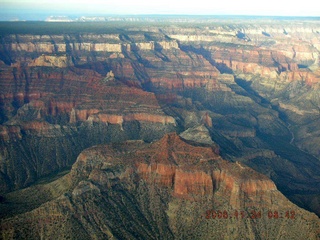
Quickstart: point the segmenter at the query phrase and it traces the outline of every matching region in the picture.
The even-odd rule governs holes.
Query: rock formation
[[[301,232],[304,238],[319,239],[316,218],[289,202],[278,190],[296,204],[320,216],[319,136],[320,82],[319,57],[320,45],[318,20],[277,20],[245,19],[238,22],[219,19],[214,24],[196,19],[192,28],[182,23],[120,24],[115,28],[108,24],[99,30],[99,24],[90,25],[73,23],[74,30],[62,26],[58,32],[54,23],[45,29],[35,29],[34,25],[24,24],[24,30],[13,24],[0,31],[0,208],[5,210],[8,203],[17,206],[24,193],[30,200],[25,207],[17,207],[17,212],[5,212],[5,238],[16,237],[39,236],[39,229],[47,229],[46,237],[58,230],[73,238],[82,233],[99,238],[184,238],[191,232],[190,238],[212,238],[212,232],[241,238],[271,238],[263,227],[274,228],[278,235],[283,233],[276,220],[264,215],[265,220],[260,222],[230,220],[225,226],[196,217],[206,216],[206,210],[238,210],[238,217],[251,204],[259,209],[267,205],[274,217],[277,207],[288,218],[293,210],[300,218],[296,222],[286,219],[279,220],[293,225],[290,229],[283,228],[289,238],[297,239]],[[41,213],[44,220],[56,222],[54,229],[28,220]],[[33,195],[39,181],[49,181],[48,185],[41,185],[39,195]],[[17,228],[23,223],[29,229],[36,225],[34,232]],[[51,181],[64,172],[70,172],[57,181]],[[183,140],[176,135],[163,135],[175,131]],[[21,223],[17,213],[24,213]],[[86,204],[87,198],[92,199],[92,205]],[[120,224],[115,223],[118,218],[124,219]],[[71,214],[62,217],[66,211]]]
[[[41,196],[44,189],[49,189],[51,184],[67,191],[63,194],[33,210],[5,220],[1,222],[2,238],[35,238],[39,237],[78,238],[92,238],[90,237],[125,239],[139,238],[194,239],[213,239],[218,235],[233,238],[278,237],[294,239],[298,236],[310,239],[318,239],[320,231],[320,221],[315,215],[297,207],[286,199],[277,189],[274,183],[266,177],[239,163],[229,163],[215,153],[215,148],[206,144],[190,144],[181,139],[175,132],[164,136],[161,140],[148,144],[138,141],[133,141],[97,146],[87,149],[80,154],[70,173],[52,183],[39,186],[37,195]],[[32,187],[24,191],[27,195],[32,191]]]

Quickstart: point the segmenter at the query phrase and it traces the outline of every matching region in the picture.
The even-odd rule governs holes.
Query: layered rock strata
[[[3,239],[18,238],[56,237],[67,238],[88,238],[92,237],[124,239],[141,238],[192,239],[209,239],[217,236],[237,238],[259,238],[280,236],[292,239],[307,238],[316,240],[319,236],[319,220],[315,215],[297,207],[286,199],[277,189],[274,183],[266,177],[239,163],[229,163],[215,153],[216,149],[209,145],[189,144],[174,133],[166,135],[159,141],[148,144],[138,141],[96,146],[85,150],[78,157],[69,174],[56,181],[54,185],[59,186],[62,180],[69,191],[29,212],[1,221],[1,233]]]
[[[147,26],[130,25],[115,29],[107,26],[100,33],[84,27],[77,33],[61,28],[58,33],[49,27],[44,33],[22,34],[18,31],[13,34],[2,34],[0,48],[0,106],[1,138],[0,177],[1,191],[6,192],[33,184],[39,178],[71,167],[81,150],[96,144],[134,139],[152,141],[161,137],[166,132],[187,130],[202,138],[205,131],[194,128],[202,124],[207,128],[209,136],[201,139],[208,143],[212,138],[220,147],[220,153],[230,161],[241,161],[272,178],[280,190],[301,206],[310,209],[319,215],[319,119],[319,23],[315,20],[265,21],[247,19],[237,23],[226,20],[210,25],[197,23],[195,28],[180,24],[151,24]]]

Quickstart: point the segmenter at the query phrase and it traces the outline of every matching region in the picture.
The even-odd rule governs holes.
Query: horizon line
[[[139,14],[96,14],[98,15],[90,14],[52,14],[44,17],[46,19],[23,19],[17,18],[0,20],[0,22],[51,22],[46,20],[51,17],[54,18],[62,17],[66,17],[75,22],[79,21],[79,18],[85,17],[83,18],[106,17],[104,18],[111,17],[135,17],[139,18],[146,17],[171,17],[204,18],[224,18],[222,17],[231,18],[298,18],[303,19],[301,18],[317,19],[317,17],[320,21],[320,16],[296,15],[272,15],[238,14],[186,14],[158,13],[153,14],[145,13]],[[60,21],[63,22],[65,21]]]

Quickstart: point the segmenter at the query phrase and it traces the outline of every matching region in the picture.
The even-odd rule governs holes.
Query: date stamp
[[[229,210],[231,211],[223,210],[215,210],[211,209],[213,210],[207,210],[205,214],[205,218],[208,219],[259,219],[263,217],[267,217],[269,219],[275,219],[273,220],[280,219],[295,219],[297,213],[293,210],[282,211],[272,210],[264,211],[258,210],[248,210],[250,211],[242,210]]]

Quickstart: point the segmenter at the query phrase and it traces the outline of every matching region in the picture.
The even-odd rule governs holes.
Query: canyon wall
[[[0,222],[2,238],[30,238],[39,237],[86,238],[90,237],[131,239],[136,237],[178,239],[211,239],[218,236],[237,238],[267,236],[273,238],[280,235],[285,238],[294,239],[298,236],[316,240],[319,236],[319,218],[289,202],[276,188],[274,183],[266,177],[239,163],[230,163],[221,158],[210,145],[197,146],[188,144],[176,134],[167,134],[159,141],[148,144],[138,141],[134,141],[97,146],[87,149],[80,154],[70,173],[55,181],[54,185],[65,189],[65,193],[33,210],[22,214],[18,218],[12,217]],[[40,196],[49,185],[40,186],[36,195]],[[29,194],[30,189],[24,193]]]
[[[123,198],[121,187],[115,198],[95,194],[121,180],[125,181],[126,190],[135,189],[147,196],[153,195],[154,209],[141,199],[141,210],[153,212],[143,216],[147,219],[141,223],[148,231],[139,233],[146,238],[163,234],[169,238],[187,233],[195,219],[191,217],[189,228],[178,221],[180,213],[187,214],[183,207],[183,201],[207,201],[223,199],[223,206],[242,209],[246,203],[258,206],[260,201],[269,206],[287,203],[277,189],[301,207],[320,215],[319,148],[319,81],[320,77],[319,64],[320,29],[317,21],[287,21],[273,20],[268,22],[247,20],[242,22],[207,24],[200,23],[193,27],[178,23],[157,25],[129,26],[97,32],[87,28],[77,33],[68,31],[63,34],[46,32],[42,34],[17,33],[0,34],[0,183],[1,199],[10,199],[11,194],[21,193],[19,189],[34,185],[45,177],[51,179],[64,170],[71,170],[67,183],[74,184],[73,195],[81,203],[83,194],[89,193],[95,199],[107,199],[108,204],[98,208],[99,212]],[[76,172],[86,171],[87,162],[81,167],[81,160],[86,158],[84,149],[100,144],[117,143],[128,140],[156,141],[169,132],[177,132],[199,147],[186,154],[184,148],[189,148],[174,137],[168,137],[151,147],[162,151],[150,155],[150,150],[142,148],[137,142],[140,153],[135,155],[139,160],[123,171],[121,167],[104,172],[97,169],[90,173],[90,184],[84,176],[83,182],[74,183]],[[126,151],[120,144],[118,148],[108,148],[115,160]],[[68,194],[63,197],[62,203],[54,203],[58,212],[71,202]],[[129,238],[133,235],[119,231],[117,238]],[[115,224],[111,231],[107,226],[105,231],[114,234],[119,226]],[[169,149],[169,144],[181,144],[181,149]],[[130,192],[127,204],[139,194]],[[201,224],[204,237],[212,236]],[[198,144],[210,144],[212,148],[201,148]],[[219,154],[231,163],[221,161]],[[108,170],[109,160],[102,164]],[[47,210],[33,208],[35,213]],[[252,173],[248,166],[261,173]],[[105,159],[105,153],[95,159]],[[215,206],[204,205],[209,210]],[[299,229],[300,220],[294,224]],[[130,160],[131,153],[125,153]],[[141,186],[134,185],[141,180]],[[170,204],[161,205],[162,201]],[[247,229],[254,229],[251,224]]]

